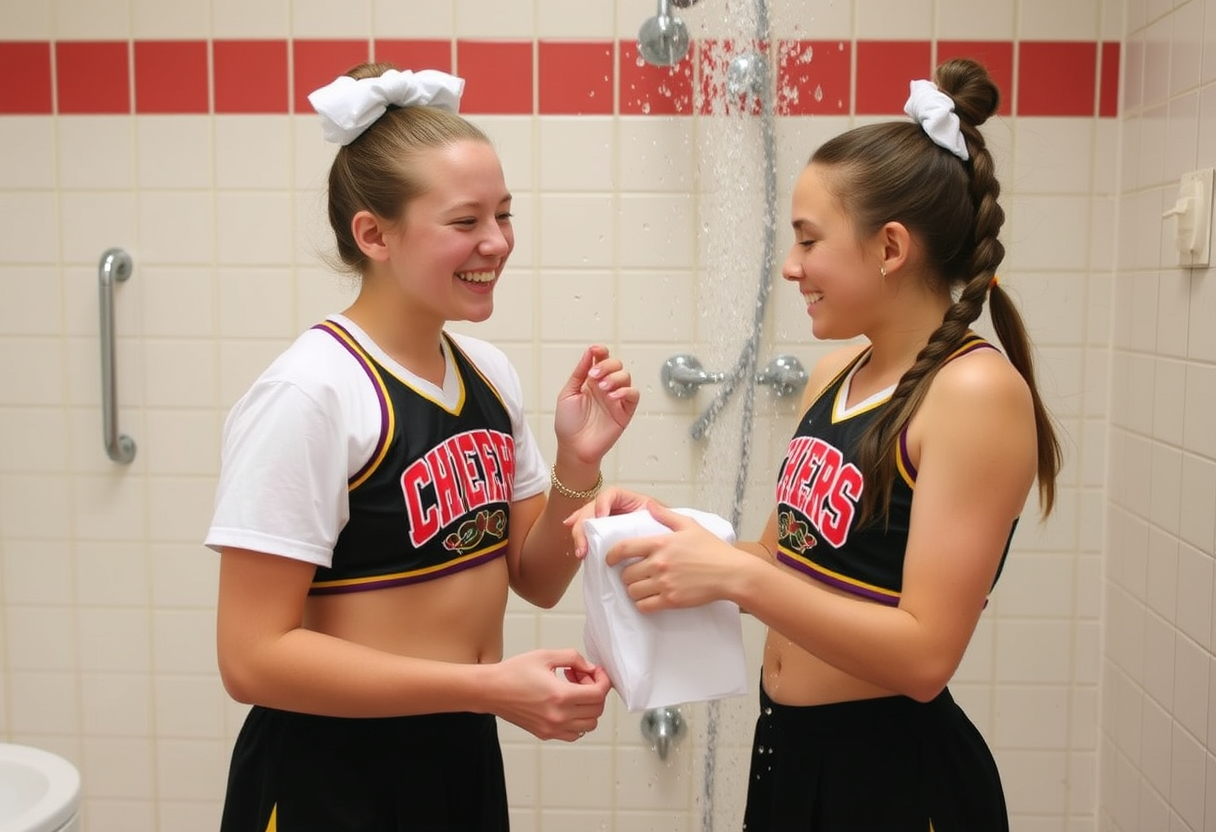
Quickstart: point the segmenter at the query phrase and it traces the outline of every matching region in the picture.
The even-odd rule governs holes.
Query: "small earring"
[[[885,280],[887,273],[885,269],[885,265],[880,265],[880,273],[881,277]]]

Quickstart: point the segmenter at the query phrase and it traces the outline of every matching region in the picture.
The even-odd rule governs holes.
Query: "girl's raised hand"
[[[640,396],[638,389],[632,386],[630,374],[619,359],[610,356],[606,347],[595,345],[587,349],[558,395],[555,418],[555,430],[560,448],[567,450],[583,463],[597,464],[619,438],[635,413]]]

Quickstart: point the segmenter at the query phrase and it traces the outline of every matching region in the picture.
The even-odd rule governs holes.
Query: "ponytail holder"
[[[1000,285],[999,277],[995,273],[990,280],[989,285],[989,291],[990,291]]]
[[[910,84],[910,94],[904,108],[907,115],[919,123],[924,131],[935,144],[949,151],[964,161],[969,160],[969,155],[952,98],[941,91],[931,80],[912,80]]]
[[[464,85],[464,79],[436,70],[400,71],[393,69],[378,77],[357,79],[344,75],[308,95],[308,100],[321,117],[325,140],[345,146],[354,141],[392,105],[399,107],[422,105],[457,112]]]

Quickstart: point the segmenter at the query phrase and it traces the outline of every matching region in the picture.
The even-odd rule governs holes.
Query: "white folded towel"
[[[603,561],[608,550],[617,543],[630,538],[670,533],[669,529],[644,510],[584,521],[588,550],[583,569],[583,590],[586,613],[584,640],[587,657],[603,667],[630,712],[745,694],[749,689],[739,609],[732,601],[717,601],[699,607],[640,613],[629,596],[619,574],[628,563],[609,568]],[[673,509],[690,517],[720,538],[733,543],[736,535],[730,523],[717,515],[692,509]]]

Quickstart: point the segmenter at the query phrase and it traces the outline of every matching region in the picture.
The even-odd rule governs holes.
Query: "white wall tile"
[[[535,0],[535,33],[538,38],[567,39],[576,39],[580,38],[602,40],[613,38],[615,3],[599,3],[585,4],[571,3],[566,0]]]
[[[533,0],[461,0],[454,4],[455,35],[462,39],[477,39],[496,40],[530,38],[536,30]]]
[[[67,429],[64,412],[56,408],[34,407],[0,409],[0,452],[8,462],[8,470],[15,472],[62,472],[67,466]]]
[[[1023,813],[1053,815],[1062,813],[1065,803],[1066,761],[1064,755],[1055,752],[1034,750],[1002,750],[996,754],[1010,815],[1016,816]]]
[[[1216,432],[1211,431],[1210,427],[1216,417],[1216,367],[1206,366],[1192,363],[1187,365],[1184,407],[1184,423],[1183,440],[1186,448],[1211,459],[1216,459]]]
[[[1209,703],[1211,699],[1208,675],[1211,654],[1197,643],[1183,635],[1178,634],[1175,648],[1174,687],[1175,694],[1173,714],[1182,728],[1201,741],[1206,741]]]
[[[1015,37],[1017,4],[1011,0],[997,0],[985,3],[982,14],[976,14],[976,6],[966,0],[936,0],[936,38],[944,40],[993,40],[1000,41],[1011,40]]]
[[[6,660],[10,668],[21,671],[70,671],[81,658],[75,635],[73,617],[68,606],[43,606],[15,606],[8,608],[5,616],[6,648]]]
[[[291,183],[290,154],[284,152],[284,147],[290,147],[292,122],[285,116],[251,115],[218,115],[213,118],[215,155],[215,185],[221,189],[256,190],[288,188]]]
[[[0,586],[5,604],[23,607],[33,606],[66,607],[73,602],[72,588],[73,578],[71,551],[65,541],[14,541],[0,553],[0,562],[2,566],[3,582]]]
[[[221,337],[238,338],[272,337],[292,338],[297,331],[292,301],[293,283],[291,272],[285,267],[265,268],[221,269],[217,275],[218,301],[218,329]]]
[[[616,229],[614,197],[606,194],[573,195],[551,194],[540,204],[537,216],[540,239],[538,254],[541,262],[550,267],[572,266],[586,268],[607,268],[613,265],[613,251]]]
[[[71,229],[70,233],[65,233],[59,241],[62,260],[68,263],[87,264],[95,269],[103,253],[113,247],[121,247],[138,255],[135,243],[138,238],[134,195],[128,192],[108,191],[62,191],[60,202],[60,221],[64,229]],[[33,234],[32,240],[46,240],[45,233],[37,232]]]
[[[176,738],[206,738],[222,736],[224,729],[223,703],[227,696],[216,677],[176,676],[162,674],[153,679],[154,710],[155,728],[160,735]]]
[[[370,0],[291,0],[290,7],[292,37],[304,39],[366,38],[372,33],[372,5]]]
[[[1203,60],[1203,41],[1205,8],[1209,17],[1211,13],[1210,5],[1199,0],[1176,3],[1176,8],[1170,16],[1173,28],[1170,46],[1170,95],[1174,96],[1196,87],[1200,80]]]
[[[55,0],[51,4],[53,16],[55,38],[66,40],[125,40],[129,35],[127,5],[123,0],[99,0],[95,2],[88,0]]]
[[[1159,793],[1163,792],[1168,793],[1170,777],[1171,720],[1169,714],[1160,704],[1150,698],[1145,700],[1143,714],[1140,759],[1141,770],[1145,778],[1144,784],[1152,787]]]
[[[136,176],[139,187],[146,189],[185,188],[207,188],[211,187],[213,170],[212,129],[199,129],[200,120],[198,116],[159,115],[154,117],[143,116],[134,118],[136,150],[135,156]]]
[[[690,198],[682,195],[639,195],[623,195],[620,200],[620,213],[617,223],[616,257],[619,264],[625,268],[663,269],[683,267],[693,260],[696,231],[691,219],[694,215]]]
[[[6,190],[47,189],[56,187],[56,147],[55,136],[56,120],[49,116],[8,116],[0,120],[0,146],[6,149],[0,156],[0,188]],[[0,26],[7,35],[8,29]]]
[[[75,547],[74,591],[79,604],[90,607],[129,607],[146,605],[149,600],[149,585],[144,547],[127,542],[77,541]]]
[[[197,40],[208,36],[211,32],[211,16],[209,4],[194,4],[166,3],[161,0],[131,0],[130,13],[132,37],[137,40]]]
[[[996,729],[992,742],[1001,748],[1033,749],[1042,750],[1063,749],[1067,743],[1067,729],[1069,689],[1063,686],[1002,686],[996,690]]]
[[[141,674],[95,673],[84,673],[81,677],[82,729],[86,735],[147,737],[151,731],[151,693],[149,680]]]
[[[127,800],[96,798],[86,795],[83,802],[83,816],[87,818],[88,828],[97,832],[155,832],[156,828],[154,805],[151,800]]]
[[[150,671],[150,618],[147,610],[142,608],[83,608],[78,613],[77,637],[80,645],[81,660],[80,665],[84,671],[138,673]]]
[[[1154,704],[1167,711],[1173,707],[1175,652],[1175,632],[1171,623],[1150,612],[1145,619],[1143,686],[1148,699]]]
[[[6,33],[6,37],[21,40],[47,40],[53,36],[53,9],[50,3],[38,3],[36,4],[6,4],[0,11],[0,28]]]
[[[1179,508],[1182,460],[1181,453],[1178,449],[1155,444],[1152,451],[1150,476],[1150,517],[1152,522],[1171,534],[1177,535],[1179,528]]]
[[[1024,40],[1094,40],[1099,33],[1100,3],[1096,0],[1078,0],[1063,5],[1046,0],[1019,0],[1017,5],[1018,15],[1018,36]]]
[[[1204,822],[1205,800],[1205,752],[1203,747],[1179,725],[1174,725],[1171,746],[1171,775],[1168,794],[1171,809],[1185,825],[1175,827],[1197,829]]]
[[[79,733],[80,727],[80,704],[75,672],[15,671],[7,672],[7,727],[11,736],[18,738],[24,735],[42,735],[66,737]],[[39,743],[40,747],[50,750],[47,745]]]
[[[612,191],[615,179],[613,160],[614,154],[613,121],[606,117],[551,117],[541,120],[536,130],[537,148],[541,162],[537,170],[539,187],[544,191]],[[573,8],[573,4],[563,3]],[[528,184],[520,181],[521,186]]]
[[[911,2],[899,2],[895,0],[868,0],[856,4],[856,29],[868,39],[881,40],[904,40],[927,39],[933,36],[933,0],[915,0]]]
[[[1177,619],[1178,629],[1209,651],[1214,647],[1211,640],[1212,613],[1210,589],[1213,583],[1213,558],[1210,552],[1199,551],[1186,543],[1179,547],[1179,572]]]
[[[1006,201],[1007,210],[1012,216],[1013,232],[1006,246],[1016,253],[1016,263],[1019,270],[1051,269],[1057,273],[1061,270],[1080,270],[1088,267],[1088,197],[1018,195]]]
[[[1023,118],[1017,122],[1012,174],[1006,181],[1021,194],[1090,194],[1097,166],[1079,165],[1076,160],[1085,158],[1094,152],[1096,132],[1100,124],[1089,118]]]
[[[0,476],[0,523],[10,539],[51,540],[60,538],[63,518],[60,508],[68,498],[70,487],[62,478],[31,474]]]
[[[214,478],[184,477],[155,477],[149,481],[148,512],[148,537],[154,542],[188,543],[197,544],[203,540],[211,518],[216,484]]]
[[[156,742],[156,778],[159,800],[203,800],[213,797],[226,781],[228,762],[226,750],[222,743],[212,740],[164,739]]]
[[[140,259],[137,265],[141,278],[145,276],[144,266],[148,264],[208,265],[214,261],[215,251],[214,205],[212,195],[207,191],[184,192],[143,192],[137,199],[139,245],[135,249]]]
[[[1201,81],[1206,82],[1216,79],[1216,60],[1213,56],[1216,45],[1216,15],[1211,14],[1209,8],[1205,6],[1201,64]]]
[[[1149,528],[1148,535],[1146,601],[1150,609],[1164,620],[1172,625],[1176,620],[1178,553],[1178,542],[1176,537],[1158,528]]]
[[[235,192],[219,191],[215,196],[216,206],[217,259],[223,265],[236,265],[278,266],[290,261],[292,234],[292,215],[289,195],[285,192]]]
[[[212,0],[211,7],[213,37],[217,39],[270,39],[285,37],[290,34],[290,0],[265,0],[256,4],[250,4],[242,0]]]
[[[1198,146],[1199,94],[1192,90],[1170,100],[1168,107],[1165,141],[1162,151],[1164,166],[1163,180],[1167,187],[1167,198],[1178,193],[1177,183],[1182,175],[1197,168]]]
[[[835,0],[825,3],[814,0],[774,0],[770,5],[770,15],[774,31],[788,34],[793,39],[849,39],[855,31],[854,24],[855,3],[851,0]]]
[[[218,800],[201,801],[197,800],[181,801],[162,799],[157,804],[158,828],[181,830],[181,832],[209,832],[220,826],[222,803]]]
[[[615,286],[611,272],[563,270],[558,272],[544,271],[540,274],[540,338],[545,341],[572,341],[580,345],[612,342],[616,329]]]
[[[0,262],[7,264],[36,264],[47,259],[47,252],[57,252],[59,248],[58,209],[54,192],[9,192],[0,192]],[[100,257],[102,249],[96,249],[96,256]]]
[[[371,15],[373,30],[377,38],[447,38],[453,35],[455,0],[436,0],[422,4],[405,4],[392,0],[371,0]]]

